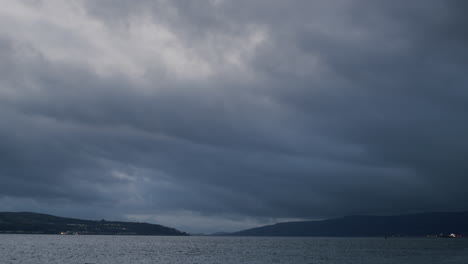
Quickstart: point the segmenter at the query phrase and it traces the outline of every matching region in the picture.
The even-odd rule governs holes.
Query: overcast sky
[[[328,218],[352,214],[390,214],[468,209],[468,15],[468,1],[417,0],[413,1],[339,0],[296,1],[268,0],[153,0],[0,0],[0,211],[34,211],[78,218],[142,221],[167,225],[189,232],[233,231],[279,221]]]

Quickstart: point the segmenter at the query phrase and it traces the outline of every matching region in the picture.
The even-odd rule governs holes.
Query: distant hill
[[[229,234],[236,236],[341,236],[347,237],[368,236],[420,236],[446,234],[465,234],[468,238],[468,212],[449,212],[447,213],[426,213],[406,215],[386,216],[350,216],[328,220],[314,221],[288,222],[249,229]]]
[[[102,220],[98,221],[67,218],[44,214],[27,212],[0,212],[0,233],[42,234],[59,234],[63,232],[67,234],[100,235],[157,235],[178,236],[189,235],[175,229],[156,224],[127,222],[109,221]]]

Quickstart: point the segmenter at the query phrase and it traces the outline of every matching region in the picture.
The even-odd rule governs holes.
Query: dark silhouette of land
[[[428,213],[388,216],[348,216],[340,218],[316,221],[287,222],[244,230],[232,233],[220,233],[214,235],[231,236],[313,236],[336,237],[381,236],[436,236],[454,234],[468,237],[468,212],[445,212],[443,213]],[[25,212],[0,212],[0,233],[21,234],[70,234],[93,235],[156,235],[183,236],[188,234],[169,227],[155,224],[113,221],[96,221],[59,217],[45,214]]]
[[[348,216],[334,219],[315,221],[288,222],[249,229],[228,234],[234,236],[318,236],[333,237],[384,236],[440,236],[440,234],[447,236],[452,233],[468,237],[468,212],[446,212],[444,213],[428,213],[388,216]]]
[[[70,234],[93,235],[154,235],[177,236],[183,236],[188,234],[175,229],[156,224],[128,222],[110,221],[100,220],[102,221],[85,220],[60,217],[45,214],[26,212],[0,212],[0,233],[27,234]]]

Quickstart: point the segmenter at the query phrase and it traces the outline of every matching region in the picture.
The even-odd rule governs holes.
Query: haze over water
[[[202,263],[206,264],[219,263],[233,264],[238,263],[253,263],[258,264],[273,263],[318,264],[352,263],[375,264],[405,263],[412,264],[448,263],[457,264],[468,263],[468,239],[387,238],[288,238],[270,237],[266,238],[254,237],[164,237],[150,236],[146,237],[122,236],[68,236],[46,235],[0,235],[0,263],[10,264],[19,263],[25,264],[60,263],[78,264],[103,263],[123,264],[132,263],[175,263],[179,264],[194,263]]]

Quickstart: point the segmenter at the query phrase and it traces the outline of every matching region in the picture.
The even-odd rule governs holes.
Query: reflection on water
[[[173,237],[87,236],[33,235],[0,235],[0,263],[97,263],[111,263],[115,264],[126,263],[172,263],[176,264],[195,263],[205,264],[216,263],[289,263],[300,264],[369,263],[375,264],[384,263],[412,264],[425,263],[452,263],[461,264],[468,263],[468,239],[405,238],[393,238],[389,239],[377,238],[266,238],[244,237]]]

